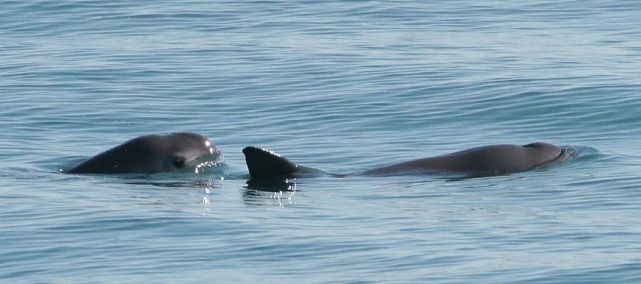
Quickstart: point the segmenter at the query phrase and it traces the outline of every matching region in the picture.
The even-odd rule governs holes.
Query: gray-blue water
[[[641,273],[641,2],[627,1],[111,1],[0,1],[0,282],[90,283],[113,282],[385,283],[434,282],[639,282]],[[552,167],[509,175],[458,180],[427,176],[296,179],[290,191],[263,191],[248,187],[242,147],[252,144],[273,149],[300,163],[336,173],[348,173],[415,158],[431,156],[481,145],[504,143],[523,144],[541,140],[575,149],[579,156]],[[64,174],[60,172],[93,155],[141,134],[192,131],[208,136],[225,154],[225,165],[199,173],[187,172],[135,177]]]

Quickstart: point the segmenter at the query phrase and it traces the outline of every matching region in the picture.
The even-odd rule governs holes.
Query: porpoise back
[[[541,142],[537,142],[521,146],[508,144],[504,145],[494,145],[478,147],[439,156],[419,159],[376,168],[359,173],[356,175],[375,176],[398,175],[432,174],[439,173],[457,173],[473,175],[497,175],[524,171],[543,166],[555,161],[562,156],[564,150],[558,146]],[[265,149],[250,146],[243,149],[251,179],[277,179],[303,177],[310,177],[329,174],[320,170],[302,166],[290,161],[281,155]],[[333,175],[337,176],[348,176],[346,175]]]

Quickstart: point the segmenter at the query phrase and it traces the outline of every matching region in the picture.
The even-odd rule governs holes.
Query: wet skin
[[[538,142],[525,145],[494,145],[478,147],[443,155],[403,162],[376,168],[353,175],[375,176],[428,174],[443,173],[457,173],[471,175],[498,175],[524,171],[544,166],[559,159],[565,151],[561,148],[547,143]],[[329,174],[317,169],[301,166],[276,153],[260,148],[250,146],[243,149],[247,165],[252,179],[279,179],[325,175]],[[337,176],[348,176],[346,175],[333,175]]]
[[[173,133],[166,135],[155,134],[142,136],[132,139],[99,154],[87,160],[67,171],[69,173],[104,174],[142,173],[147,174],[176,171],[203,159],[215,159],[222,153],[205,137],[195,133]]]

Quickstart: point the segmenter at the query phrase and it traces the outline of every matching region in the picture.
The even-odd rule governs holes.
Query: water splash
[[[211,168],[219,168],[223,165],[224,161],[224,157],[225,156],[221,155],[215,160],[211,161],[205,161],[200,163],[195,166],[194,171],[196,173],[204,173],[206,169]]]

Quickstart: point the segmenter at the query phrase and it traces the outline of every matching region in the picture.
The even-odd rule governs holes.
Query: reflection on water
[[[190,180],[163,179],[144,177],[125,181],[126,184],[137,185],[150,185],[164,190],[168,188],[175,189],[203,189],[203,194],[201,202],[203,208],[202,216],[209,216],[213,214],[213,200],[212,195],[215,188],[221,188],[221,182],[225,179],[222,177],[218,177],[214,176],[207,179]]]
[[[204,190],[204,194],[202,199],[203,211],[202,215],[204,216],[208,216],[212,215],[213,211],[213,203],[210,197],[214,187],[213,181],[212,183],[208,183],[208,185],[203,188]]]
[[[258,206],[272,206],[283,207],[295,205],[294,197],[297,190],[297,185],[295,179],[293,181],[289,180],[257,181],[248,179],[246,188],[242,192],[244,204]]]
[[[297,187],[296,179],[284,179],[286,180],[275,179],[261,180],[249,179],[247,182],[247,188],[256,190],[261,191],[271,192],[284,191],[295,191]]]
[[[243,190],[242,194],[244,203],[247,205],[258,206],[263,206],[286,207],[291,206],[296,204],[295,199],[294,199],[296,191],[276,191],[278,192],[262,191],[248,188]]]
[[[157,187],[166,188],[197,188],[212,189],[216,187],[220,187],[220,183],[223,179],[222,177],[218,179],[210,178],[206,180],[183,180],[169,179],[165,180],[161,179],[149,179],[139,178],[132,180],[125,180],[125,184],[140,185],[149,185]]]

